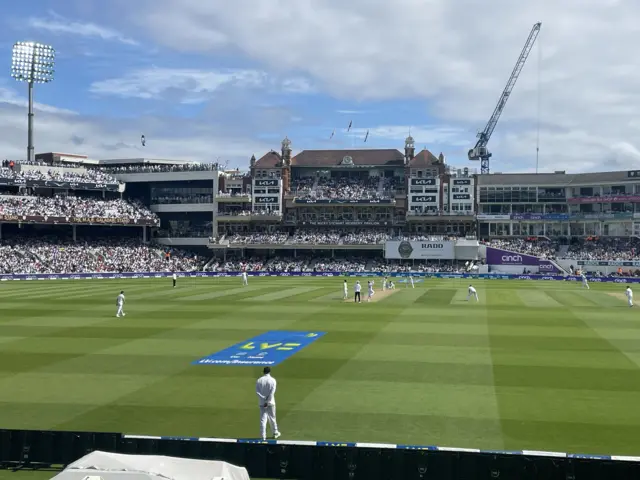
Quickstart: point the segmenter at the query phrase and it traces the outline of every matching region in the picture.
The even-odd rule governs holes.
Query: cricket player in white
[[[581,273],[582,285],[582,287],[587,289],[588,290],[590,289],[586,276],[585,277],[584,273]]]
[[[125,301],[124,291],[121,291],[117,298],[117,303],[116,301],[117,308],[117,312],[116,316],[119,317],[124,316],[126,315],[123,309]]]
[[[373,286],[373,282],[372,281],[368,281],[368,296],[367,301],[370,302],[374,294]]]
[[[248,277],[246,271],[243,271],[242,274],[242,282],[243,286],[248,286]]]
[[[263,376],[258,379],[256,383],[256,393],[259,398],[260,414],[260,432],[262,441],[266,440],[267,421],[270,425],[275,439],[279,438],[281,435],[278,429],[276,418],[276,412],[275,395],[277,382],[270,374],[271,370],[269,366],[263,369]]]
[[[629,307],[633,307],[633,293],[631,287],[627,287],[625,294],[628,300],[628,303]]]
[[[409,277],[410,283],[412,288],[415,288],[413,276],[411,276]]]
[[[384,292],[387,289],[388,283],[387,284],[388,280],[386,276],[385,276],[383,280],[382,289]]]
[[[389,284],[389,289],[393,290],[395,289],[395,285],[393,281],[390,281]]]
[[[343,298],[344,300],[348,299],[348,284],[346,279],[345,278],[343,285]]]
[[[177,282],[177,277],[176,273],[173,273],[172,277],[173,283],[173,288],[176,288]]]
[[[468,295],[466,300],[469,301],[470,298],[474,297],[477,300],[475,301],[479,301],[479,300],[476,289],[471,285],[469,285],[468,291]]]

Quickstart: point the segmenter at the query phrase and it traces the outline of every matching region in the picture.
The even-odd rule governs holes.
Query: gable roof
[[[438,158],[432,154],[429,150],[423,149],[411,160],[409,165],[413,168],[431,166],[439,162]]]
[[[273,168],[277,166],[282,160],[281,156],[278,152],[274,151],[270,151],[264,155],[258,160],[257,160],[255,164],[255,168]]]
[[[291,162],[292,166],[305,167],[327,167],[338,166],[342,164],[345,157],[351,157],[353,166],[390,166],[399,167],[403,166],[404,158],[403,154],[396,149],[346,149],[344,150],[304,150],[293,157]]]

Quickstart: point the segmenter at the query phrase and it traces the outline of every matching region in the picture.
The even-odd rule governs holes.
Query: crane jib
[[[468,153],[469,160],[481,160],[481,174],[489,174],[489,158],[492,156],[487,147],[488,143],[502,113],[519,76],[535,43],[541,28],[542,23],[538,21],[533,27],[520,54],[512,72],[492,114],[484,129],[476,135],[478,139],[474,147]]]

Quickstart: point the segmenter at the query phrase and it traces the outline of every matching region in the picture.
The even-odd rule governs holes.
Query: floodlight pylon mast
[[[28,92],[27,159],[30,163],[35,160],[34,136],[34,83],[48,83],[54,80],[54,67],[55,51],[52,46],[31,42],[16,42],[13,47],[11,75],[17,81],[26,82],[28,85]]]

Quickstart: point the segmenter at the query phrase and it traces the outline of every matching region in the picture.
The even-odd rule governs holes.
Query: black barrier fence
[[[611,480],[640,478],[640,463],[632,461],[607,461],[590,458],[553,457],[542,453],[538,455],[516,455],[453,451],[410,450],[335,446],[295,445],[255,442],[226,442],[150,437],[132,438],[115,433],[68,432],[47,431],[0,430],[0,467],[7,469],[29,469],[63,467],[95,450],[117,453],[159,455],[198,459],[219,460],[247,468],[252,478],[312,480],[465,480],[485,479],[524,480]]]

